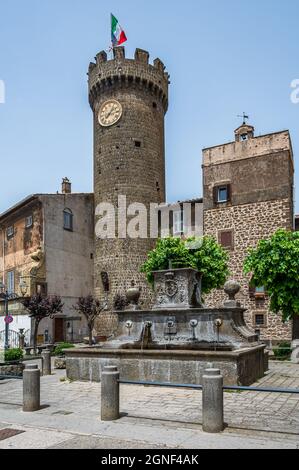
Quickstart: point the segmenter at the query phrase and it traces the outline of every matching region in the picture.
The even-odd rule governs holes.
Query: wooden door
[[[65,338],[64,337],[64,319],[62,318],[55,318],[55,327],[54,342],[63,342]]]

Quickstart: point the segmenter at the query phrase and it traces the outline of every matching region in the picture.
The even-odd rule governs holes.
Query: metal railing
[[[120,384],[150,386],[187,389],[202,390],[202,428],[204,432],[215,433],[221,432],[225,429],[224,416],[224,391],[241,391],[287,394],[299,394],[299,389],[277,388],[249,386],[237,386],[223,385],[223,377],[220,370],[215,368],[210,368],[205,370],[202,376],[202,385],[192,384],[179,384],[175,383],[126,380],[120,379],[120,375],[116,366],[105,366],[102,372],[101,383],[101,419],[104,421],[112,421],[120,418]]]
[[[275,388],[262,387],[240,386],[223,386],[223,391],[253,391],[257,392],[291,394],[299,394],[299,389]],[[170,383],[156,382],[138,381],[122,380],[117,381],[121,384],[135,385],[154,386],[174,388],[182,388],[191,389],[202,390],[203,386],[194,384],[182,384]]]
[[[19,348],[20,346],[20,332],[12,329],[9,329],[8,336],[8,343],[10,348]],[[24,338],[24,344],[26,345],[30,343],[30,331],[29,329],[25,331],[24,332],[23,334]],[[5,330],[1,330],[0,333],[0,344],[3,343],[4,345],[5,337]]]

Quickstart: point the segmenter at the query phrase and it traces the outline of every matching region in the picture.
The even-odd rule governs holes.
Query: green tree
[[[299,339],[299,232],[292,232],[280,229],[269,239],[260,241],[256,249],[251,249],[244,263],[244,273],[252,273],[252,284],[259,287],[263,286],[270,296],[270,309],[275,313],[281,314],[284,322],[293,320],[293,339]]]
[[[185,240],[175,237],[162,238],[158,240],[155,248],[148,253],[147,261],[141,266],[141,272],[146,273],[148,281],[153,284],[153,271],[165,270],[170,267],[177,268],[184,268],[189,267],[197,270],[203,275],[202,282],[202,293],[207,294],[213,289],[222,287],[227,279],[229,273],[228,266],[228,254],[211,236],[207,236],[200,238],[189,238]]]

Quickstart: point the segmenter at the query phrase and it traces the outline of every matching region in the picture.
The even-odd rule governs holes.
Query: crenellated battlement
[[[113,49],[113,59],[109,60],[106,52],[102,51],[97,54],[95,58],[95,62],[90,63],[88,72],[89,80],[89,101],[93,110],[96,99],[109,89],[113,87],[117,88],[131,86],[141,87],[145,89],[162,102],[165,112],[167,111],[168,105],[168,88],[170,75],[165,71],[165,66],[159,58],[154,59],[153,64],[149,63],[150,56],[147,51],[137,48],[135,51],[134,59],[129,59],[125,57],[125,48],[121,46]]]

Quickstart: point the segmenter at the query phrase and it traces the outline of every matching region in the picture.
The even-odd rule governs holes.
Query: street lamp
[[[5,324],[5,350],[9,349],[9,320],[8,322],[9,313],[8,309],[9,305],[9,300],[11,300],[15,299],[19,297],[16,293],[9,292],[3,283],[4,282],[0,282],[0,299],[4,299]],[[27,292],[28,288],[28,287],[25,281],[23,280],[19,285],[22,295],[25,296]]]

